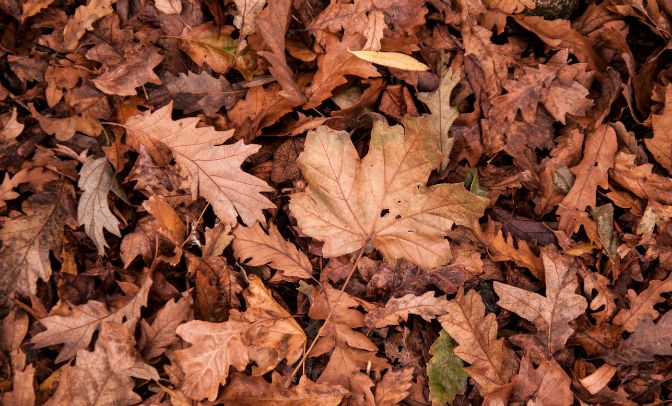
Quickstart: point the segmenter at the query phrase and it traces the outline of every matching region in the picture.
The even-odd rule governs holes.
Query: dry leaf
[[[100,90],[106,94],[124,96],[132,96],[137,94],[136,88],[146,83],[161,84],[160,78],[154,73],[153,69],[160,64],[163,58],[156,49],[147,47],[134,56],[92,80],[93,84]]]
[[[227,80],[222,76],[215,78],[204,71],[197,75],[190,71],[188,74],[180,73],[178,77],[168,74],[164,77],[164,81],[169,92],[174,99],[175,109],[181,110],[187,114],[201,110],[207,115],[214,115],[223,107],[229,109],[234,106],[239,96],[243,95],[244,91],[237,91],[232,88]]]
[[[34,387],[34,378],[35,370],[32,364],[30,364],[22,371],[14,370],[13,383],[12,391],[3,393],[2,398],[2,404],[14,406],[31,406],[35,405],[36,399]]]
[[[186,227],[175,210],[159,195],[153,195],[147,200],[143,202],[143,206],[154,218],[153,223],[159,233],[164,236],[173,243],[178,246],[183,243],[186,235]]]
[[[366,325],[370,328],[380,328],[392,325],[398,325],[403,321],[407,321],[409,314],[414,314],[420,316],[426,321],[430,321],[446,313],[448,305],[448,301],[442,296],[434,297],[435,292],[429,291],[419,296],[409,294],[399,298],[393,298],[388,301],[384,307],[376,310],[367,314],[365,318]]]
[[[669,171],[672,172],[672,132],[670,132],[670,126],[672,126],[672,86],[667,85],[665,95],[665,107],[661,114],[653,114],[651,117],[651,122],[653,129],[653,137],[643,139],[647,148],[658,162]]]
[[[237,60],[237,42],[231,38],[231,27],[220,30],[213,23],[206,23],[193,28],[185,27],[181,35],[180,48],[189,55],[192,60],[201,67],[205,63],[214,71],[220,73],[227,73]]]
[[[256,266],[269,264],[273,268],[279,270],[282,278],[312,278],[312,266],[305,254],[301,252],[291,243],[287,241],[282,237],[274,224],[269,225],[269,234],[265,233],[258,223],[250,227],[238,226],[234,231],[233,250],[240,263]]]
[[[620,343],[619,347],[615,353],[609,355],[604,359],[608,362],[616,364],[629,364],[641,362],[650,362],[655,361],[655,355],[669,356],[672,355],[672,335],[668,334],[672,326],[672,312],[668,311],[659,319],[658,323],[654,323],[652,319],[648,316],[637,326],[632,335]]]
[[[626,331],[635,332],[639,324],[648,317],[654,320],[659,316],[659,312],[653,308],[655,305],[665,300],[660,294],[672,291],[672,274],[666,280],[651,280],[647,288],[639,294],[632,289],[629,289],[627,294],[629,305],[629,309],[621,309],[614,318],[613,323],[622,326]]]
[[[76,48],[80,39],[86,32],[93,30],[93,23],[109,14],[113,13],[112,5],[117,0],[88,0],[86,5],[82,5],[77,8],[72,19],[69,20],[63,31],[63,38],[62,47],[66,50],[70,51]]]
[[[592,394],[594,395],[600,392],[609,382],[615,374],[619,368],[608,364],[604,364],[590,375],[583,378],[579,379],[580,383]]]
[[[282,406],[311,406],[315,405],[328,406],[338,406],[342,400],[349,392],[337,385],[319,384],[312,382],[305,375],[300,378],[298,385],[286,389],[282,384],[284,380],[274,372],[273,377],[273,383],[269,384],[263,377],[249,376],[238,374],[234,375],[230,383],[226,387],[223,394],[218,400],[228,404],[233,404],[241,406],[264,406],[270,404]]]
[[[79,225],[84,225],[87,235],[91,238],[98,250],[98,255],[102,256],[108,246],[103,233],[103,228],[120,238],[121,236],[118,226],[119,222],[110,210],[108,203],[108,195],[111,190],[119,196],[123,196],[123,192],[116,181],[113,171],[106,158],[89,158],[81,168],[78,186],[83,192],[78,205],[77,214]]]
[[[1,126],[0,133],[0,140],[4,142],[12,142],[23,132],[25,125],[18,122],[17,117],[17,110],[15,107],[8,116],[0,116],[0,122]]]
[[[33,117],[37,119],[42,129],[48,134],[53,135],[60,141],[66,141],[72,138],[77,131],[93,137],[97,136],[102,130],[101,124],[95,119],[86,115],[82,116],[76,115],[71,117],[61,118],[54,118],[43,116],[34,108],[32,104],[28,104],[28,109],[31,113]]]
[[[571,380],[560,366],[553,360],[544,361],[536,369],[533,367],[531,357],[525,356],[521,361],[519,374],[512,378],[513,389],[511,393],[511,404],[532,404],[562,406],[573,404],[573,394],[570,388]]]
[[[538,330],[539,338],[546,351],[550,355],[563,348],[567,340],[574,332],[574,328],[568,324],[575,319],[585,311],[587,303],[585,298],[575,293],[578,286],[576,272],[570,269],[569,261],[560,254],[549,248],[543,248],[542,253],[546,287],[546,297],[541,295],[498,282],[494,282],[494,289],[500,298],[497,304],[501,307],[514,312],[524,319],[534,323]]]
[[[364,60],[378,65],[409,71],[428,71],[429,67],[410,56],[402,53],[394,52],[372,51],[352,51],[348,49],[348,51],[357,57]]]
[[[400,404],[409,394],[409,390],[412,384],[413,372],[413,368],[403,368],[405,369],[393,370],[389,369],[383,377],[383,379],[376,386],[374,395],[375,397],[375,406],[391,406]]]
[[[497,323],[495,315],[491,313],[486,315],[485,307],[479,294],[472,290],[465,295],[461,289],[454,300],[449,303],[447,314],[439,318],[441,325],[459,345],[455,349],[454,353],[463,360],[472,365],[463,369],[478,383],[481,395],[486,395],[507,384],[517,368],[517,360],[513,351],[506,347],[503,339],[497,339]]]
[[[299,158],[299,164],[309,185],[307,191],[292,196],[289,209],[297,219],[299,228],[307,235],[325,242],[323,253],[325,257],[335,257],[354,252],[370,243],[379,250],[389,262],[405,258],[426,269],[445,264],[450,258],[449,244],[443,237],[455,223],[473,228],[487,205],[487,200],[466,191],[462,184],[443,184],[425,187],[427,175],[442,160],[437,145],[437,134],[424,130],[426,118],[405,121],[406,128],[399,126],[391,127],[379,121],[374,124],[368,155],[360,160],[347,133],[322,127],[308,134],[304,151]]]
[[[96,345],[101,347],[105,351],[111,370],[119,375],[130,376],[141,379],[159,381],[159,376],[157,370],[144,362],[140,357],[136,350],[136,342],[134,336],[136,318],[131,318],[123,324],[112,321],[105,321],[101,324],[101,328],[98,340]]]
[[[35,293],[38,279],[48,281],[52,272],[50,253],[59,254],[62,246],[62,237],[61,232],[66,224],[72,227],[76,226],[74,210],[74,202],[75,192],[70,183],[62,180],[48,184],[43,193],[34,194],[24,202],[23,209],[24,215],[5,221],[0,232],[0,239],[3,243],[0,253],[0,296],[13,297],[16,293],[27,296]]]
[[[240,170],[240,166],[247,157],[259,149],[258,145],[246,145],[241,141],[228,145],[221,145],[232,136],[233,131],[218,131],[211,127],[196,127],[199,118],[186,118],[175,121],[171,120],[172,103],[150,114],[142,114],[131,117],[125,124],[129,135],[136,138],[140,144],[145,144],[156,162],[167,163],[171,160],[160,147],[169,149],[179,166],[180,174],[190,182],[192,197],[203,196],[211,203],[217,216],[226,223],[235,224],[239,214],[245,224],[252,225],[256,220],[265,221],[262,210],[275,207],[261,192],[273,190],[265,182]],[[185,136],[190,140],[185,144]]]
[[[155,0],[154,3],[155,7],[160,11],[166,14],[180,14],[182,11],[182,5],[181,0]]]
[[[187,320],[193,304],[191,297],[185,296],[176,301],[172,300],[168,301],[157,313],[151,324],[145,319],[141,319],[141,337],[139,342],[139,346],[142,350],[143,358],[148,361],[154,360],[165,352],[167,348],[177,341],[176,328]]]

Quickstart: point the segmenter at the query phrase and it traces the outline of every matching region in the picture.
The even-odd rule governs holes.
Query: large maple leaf
[[[211,127],[196,127],[199,119],[194,117],[173,121],[171,118],[172,102],[150,114],[141,114],[131,117],[125,125],[130,135],[147,147],[155,161],[166,164],[170,161],[165,148],[169,149],[180,168],[180,173],[189,180],[193,198],[202,195],[212,206],[217,216],[224,221],[231,224],[237,223],[237,214],[241,217],[244,223],[250,225],[258,220],[265,221],[261,210],[275,207],[262,193],[274,190],[260,179],[241,170],[240,166],[246,158],[256,152],[261,146],[252,144],[246,145],[241,141],[228,145],[221,145],[233,136],[233,131],[218,131]]]
[[[323,253],[325,257],[335,257],[351,253],[371,243],[391,262],[403,257],[424,268],[431,268],[445,264],[451,257],[449,243],[444,237],[454,224],[474,227],[489,201],[467,191],[462,184],[442,184],[426,187],[426,181],[431,171],[441,162],[442,156],[438,147],[438,136],[432,129],[432,125],[426,118],[406,119],[404,126],[390,126],[383,122],[376,122],[372,130],[369,151],[365,158],[360,159],[346,131],[335,131],[323,126],[308,134],[304,151],[299,158],[299,164],[308,183],[307,191],[292,195],[290,209],[304,233],[314,238],[324,241]]]

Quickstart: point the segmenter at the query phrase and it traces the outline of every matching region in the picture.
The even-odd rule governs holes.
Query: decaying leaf
[[[439,316],[445,314],[448,306],[448,301],[443,297],[434,297],[435,292],[429,291],[420,296],[409,294],[399,298],[393,298],[388,301],[384,307],[376,310],[367,314],[365,318],[366,325],[371,328],[380,328],[391,325],[397,325],[403,321],[407,321],[409,315],[412,314],[418,315],[428,322]]]
[[[439,336],[434,342],[429,351],[432,357],[427,364],[427,374],[429,381],[430,400],[435,404],[444,404],[451,403],[457,394],[461,393],[465,390],[468,376],[463,370],[463,366],[462,361],[454,354],[455,344],[449,334],[442,329]]]
[[[390,261],[405,258],[424,268],[429,268],[445,264],[450,258],[449,244],[443,237],[455,223],[473,228],[487,205],[487,200],[465,190],[462,184],[442,184],[429,187],[425,186],[427,174],[441,161],[436,134],[425,129],[428,123],[425,119],[409,119],[401,126],[389,126],[382,122],[375,122],[367,156],[360,160],[347,133],[321,127],[307,135],[305,149],[298,161],[309,186],[308,191],[292,196],[290,209],[302,231],[309,236],[324,241],[323,253],[325,257],[335,257],[353,252],[371,243]]]
[[[275,405],[310,406],[317,404],[327,406],[338,406],[349,392],[337,385],[319,384],[310,381],[306,376],[302,376],[298,384],[286,389],[282,384],[281,377],[273,373],[273,383],[269,384],[263,377],[252,376],[252,377],[238,374],[234,375],[230,384],[228,384],[219,400],[228,403],[244,406],[261,406],[271,403]]]
[[[615,353],[608,356],[607,361],[616,364],[628,364],[640,362],[650,362],[654,361],[656,355],[667,356],[672,355],[672,336],[668,335],[669,330],[672,325],[672,312],[667,311],[655,324],[649,315],[637,326],[632,335],[623,341]]]
[[[646,146],[658,162],[669,171],[672,172],[672,134],[669,127],[672,126],[672,86],[667,85],[665,93],[665,107],[661,114],[654,114],[651,118],[653,130],[654,133],[652,138],[646,138],[645,141]]]
[[[649,286],[645,290],[638,294],[632,289],[628,290],[629,308],[620,310],[613,319],[614,324],[623,326],[626,331],[632,332],[636,331],[638,324],[648,317],[654,320],[659,316],[659,312],[653,306],[665,300],[660,294],[672,291],[672,274],[664,280],[653,280],[649,282]]]
[[[556,362],[552,360],[545,361],[535,369],[529,356],[525,356],[521,361],[519,373],[512,378],[513,389],[511,393],[511,401],[524,403],[527,402],[535,402],[532,404],[556,405],[555,406],[569,405],[573,403],[573,396],[570,387],[570,378]]]
[[[550,249],[542,249],[546,287],[546,297],[541,295],[498,282],[494,282],[494,288],[500,298],[497,304],[506,309],[514,312],[524,319],[534,323],[538,330],[540,340],[547,353],[551,354],[563,348],[567,340],[575,330],[568,324],[583,313],[587,306],[586,298],[575,293],[578,286],[576,272],[570,266],[567,259],[560,254]]]

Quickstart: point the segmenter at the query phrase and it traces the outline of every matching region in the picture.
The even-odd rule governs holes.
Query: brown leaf
[[[269,264],[273,268],[280,272],[279,276],[273,278],[277,281],[286,278],[312,278],[312,266],[307,256],[301,252],[291,243],[287,241],[282,237],[274,224],[269,225],[269,234],[265,233],[258,223],[251,227],[237,226],[233,233],[234,237],[233,244],[234,255],[238,258],[240,263],[256,266]]]
[[[145,319],[141,319],[141,337],[139,342],[139,346],[142,350],[143,358],[148,361],[154,360],[165,352],[167,348],[177,341],[176,328],[187,320],[190,313],[193,302],[190,296],[185,296],[176,301],[172,300],[168,301],[157,313],[151,324]]]
[[[216,78],[204,71],[197,75],[190,71],[187,74],[181,73],[177,76],[166,74],[164,81],[167,88],[174,100],[175,108],[181,110],[186,114],[189,114],[201,110],[207,115],[214,115],[223,107],[229,109],[233,107],[238,99],[244,94],[244,90],[234,90],[224,76]]]
[[[580,379],[579,380],[584,387],[593,395],[599,393],[609,382],[615,374],[619,368],[608,364],[604,364],[590,375]]]
[[[405,369],[393,370],[389,369],[381,381],[376,386],[374,395],[375,397],[375,406],[391,406],[400,404],[409,394],[409,390],[412,384],[413,372],[413,368],[403,368]]]
[[[650,117],[653,128],[653,137],[644,139],[646,147],[660,164],[670,172],[672,172],[672,132],[670,132],[670,126],[672,126],[672,86],[668,85],[666,88],[665,99],[665,107],[661,114],[654,114]]]
[[[34,387],[34,380],[35,370],[32,364],[30,364],[22,371],[14,370],[13,383],[13,388],[11,392],[5,392],[2,396],[2,401],[4,405],[21,406],[31,406],[35,405],[36,399]]]
[[[563,348],[567,340],[575,330],[568,324],[585,311],[587,304],[586,299],[575,293],[578,286],[578,282],[575,271],[571,270],[567,259],[552,249],[544,248],[542,252],[546,286],[546,297],[541,295],[498,282],[494,282],[494,288],[500,299],[497,304],[501,307],[514,312],[524,319],[534,323],[538,330],[539,337],[549,355]]]
[[[571,168],[572,173],[577,177],[570,190],[560,203],[557,212],[560,218],[559,229],[564,231],[569,236],[578,231],[580,224],[576,217],[588,207],[596,208],[596,199],[597,187],[608,188],[608,170],[614,166],[614,158],[617,148],[616,134],[613,127],[603,124],[586,138],[583,157],[579,164]]]
[[[573,404],[573,394],[570,388],[571,380],[560,366],[553,360],[546,361],[541,364],[535,369],[529,356],[524,356],[521,361],[519,374],[512,378],[513,389],[511,393],[511,404],[539,404],[555,406],[563,406]]]
[[[312,382],[305,376],[301,376],[298,385],[286,389],[281,383],[281,377],[274,372],[273,382],[269,384],[263,377],[251,376],[240,374],[234,375],[230,383],[226,387],[222,396],[218,400],[227,404],[233,404],[243,406],[263,406],[268,404],[294,406],[310,406],[314,405],[329,406],[338,406],[342,400],[349,392],[337,385],[319,384]]]
[[[234,27],[227,26],[220,30],[212,22],[208,22],[193,28],[185,27],[181,35],[180,48],[189,55],[192,60],[201,67],[205,63],[214,71],[218,73],[226,73],[235,63],[237,67],[243,61],[237,54],[237,44],[235,40],[230,37]]]
[[[259,220],[266,221],[261,210],[275,207],[261,192],[273,190],[265,182],[240,170],[240,166],[247,157],[259,149],[258,145],[245,145],[242,141],[229,145],[221,145],[233,135],[233,131],[218,131],[211,127],[196,127],[199,118],[186,118],[175,121],[171,120],[172,103],[150,114],[140,114],[132,117],[125,123],[129,134],[147,147],[151,155],[157,162],[166,163],[171,162],[161,147],[169,149],[179,166],[181,175],[189,181],[193,199],[201,195],[211,203],[217,216],[224,222],[235,224],[238,214],[248,226]],[[185,134],[189,134],[188,143],[184,142]]]
[[[240,281],[240,274],[227,264],[226,259],[220,256],[213,256],[199,257],[190,254],[186,254],[188,266],[190,273],[195,274],[195,287],[196,291],[195,302],[195,311],[201,320],[216,322],[224,321],[228,318],[230,309],[239,307],[240,303],[237,295],[243,291]]]
[[[635,162],[635,155],[620,151],[616,156],[613,169],[609,174],[615,182],[628,190],[637,196],[647,199],[652,200],[668,205],[672,205],[672,179],[660,175],[652,172],[653,168],[653,164],[646,164],[638,166]]]
[[[323,126],[307,135],[305,150],[299,158],[299,164],[309,185],[306,192],[293,194],[289,208],[297,220],[298,226],[304,233],[325,243],[322,249],[324,256],[330,258],[350,253],[372,243],[390,263],[401,258],[409,260],[424,268],[430,268],[445,264],[450,258],[449,244],[443,237],[455,223],[473,228],[487,205],[487,200],[465,190],[463,184],[443,184],[426,187],[426,179],[429,173],[441,160],[436,133],[423,130],[427,123],[426,119],[405,120],[405,129],[400,126],[391,127],[380,121],[375,122],[367,156],[363,160],[359,158],[347,132],[337,132]]]
[[[33,106],[32,104],[28,104],[28,109],[31,113],[33,117],[37,119],[42,129],[48,134],[53,135],[60,141],[66,141],[72,138],[77,131],[93,137],[97,136],[102,130],[101,124],[95,119],[86,115],[79,116],[79,115],[63,118],[54,118],[41,115]]]
[[[484,303],[478,293],[472,290],[465,295],[461,289],[454,300],[449,303],[447,314],[439,318],[441,325],[459,345],[455,349],[455,355],[472,365],[463,369],[478,383],[481,394],[485,395],[494,391],[508,383],[517,368],[517,360],[513,351],[506,347],[503,339],[497,339],[497,323],[495,315],[491,313],[486,315]]]
[[[637,329],[639,324],[648,317],[654,320],[659,316],[659,312],[653,308],[655,305],[666,300],[660,295],[672,291],[672,274],[664,280],[651,280],[647,288],[639,294],[632,289],[628,290],[627,296],[630,305],[628,309],[621,309],[614,318],[613,323],[617,325],[621,325],[626,331],[633,332]]]
[[[302,175],[296,161],[303,150],[304,139],[298,138],[290,138],[278,147],[274,155],[273,162],[273,168],[271,174],[271,180],[276,183],[281,183],[290,180],[297,180]]]
[[[654,323],[650,316],[646,316],[637,326],[633,333],[625,340],[621,342],[619,348],[614,352],[605,358],[606,361],[616,364],[626,365],[635,363],[655,361],[655,355],[667,356],[672,355],[672,335],[668,334],[672,326],[672,312],[668,311],[659,319],[658,323]]]
[[[592,292],[596,291],[597,293],[590,303],[590,309],[594,311],[590,315],[594,317],[598,325],[602,324],[613,316],[617,309],[615,301],[616,297],[614,293],[609,287],[609,279],[599,273],[589,271],[583,267],[579,267],[579,271],[583,280],[583,290],[587,297],[592,297]]]
[[[154,0],[154,4],[157,9],[163,13],[168,14],[180,14],[182,11],[182,5],[181,0]]]
[[[153,195],[147,200],[143,202],[143,206],[154,218],[153,223],[159,233],[176,245],[183,244],[186,234],[186,227],[175,210],[159,195]]]
[[[228,115],[236,127],[236,135],[248,142],[254,139],[264,128],[274,124],[282,117],[293,110],[294,104],[290,101],[280,95],[281,87],[276,82],[265,87],[261,86],[256,86],[250,89],[247,93],[245,99],[237,102],[233,109],[228,112]]]
[[[163,58],[155,48],[146,47],[134,56],[92,80],[93,84],[100,90],[106,94],[124,96],[132,96],[137,94],[136,88],[146,83],[161,84],[160,78],[154,73],[153,69],[160,64]]]
[[[365,318],[366,325],[370,328],[380,328],[392,325],[398,325],[403,321],[407,321],[409,314],[414,314],[420,316],[426,321],[430,321],[437,317],[446,313],[448,305],[448,301],[442,296],[434,297],[435,292],[429,291],[420,296],[409,294],[399,298],[393,298],[388,301],[384,307],[376,310],[367,314]]]
[[[130,376],[141,379],[159,381],[159,376],[157,370],[147,364],[141,359],[136,350],[136,342],[134,336],[136,318],[132,318],[123,324],[112,321],[104,321],[101,325],[100,334],[96,345],[101,347],[105,351],[111,369],[114,373],[125,376]]]
[[[43,193],[34,194],[24,202],[23,209],[24,215],[5,221],[0,232],[0,239],[3,243],[0,253],[0,296],[11,297],[17,294],[28,296],[36,292],[38,278],[48,282],[52,272],[50,254],[59,255],[62,247],[62,239],[61,232],[66,224],[74,228],[76,224],[74,210],[74,201],[75,193],[71,183],[61,180],[47,184]]]
[[[293,77],[293,73],[288,66],[285,54],[285,37],[290,18],[292,2],[291,0],[277,0],[271,2],[261,13],[260,17],[257,23],[257,27],[265,43],[271,50],[259,52],[259,55],[265,58],[271,65],[269,69],[271,73],[282,87],[279,95],[285,98],[293,104],[298,105],[305,103],[306,99]],[[263,7],[265,0],[259,1]],[[252,3],[250,0],[245,3]],[[252,4],[252,8],[257,4]]]
[[[93,30],[93,23],[109,14],[113,13],[112,3],[116,3],[116,0],[89,0],[86,5],[82,5],[77,8],[73,17],[68,22],[64,29],[62,47],[66,50],[70,51],[74,50],[77,46],[81,37],[88,31]]]
[[[141,307],[146,305],[152,282],[148,272],[141,278],[140,287],[134,285],[124,286],[131,293],[124,297],[117,308],[111,310],[103,303],[91,300],[82,305],[69,305],[68,314],[54,314],[40,319],[40,323],[47,329],[37,334],[32,338],[31,342],[35,348],[42,348],[54,345],[64,344],[55,360],[56,363],[71,359],[81,350],[87,348],[95,331],[99,329],[102,323],[106,321],[114,321],[120,324],[125,319],[136,318],[140,317]]]
[[[306,91],[307,101],[304,108],[309,109],[319,106],[322,102],[331,96],[334,89],[339,86],[348,82],[344,75],[352,75],[364,78],[381,76],[372,64],[356,57],[348,51],[348,44],[341,42],[334,35],[324,34],[325,49],[325,53],[318,56],[318,69],[313,78],[310,86]]]
[[[14,108],[9,115],[4,115],[0,116],[0,122],[1,126],[0,133],[0,139],[3,143],[6,142],[8,143],[15,142],[15,140],[23,131],[25,126],[17,121],[17,110],[18,109]]]
[[[258,19],[267,0],[235,0],[235,4],[239,14],[234,17],[233,24],[240,30],[239,37],[242,40],[255,32],[258,27],[260,29]],[[284,39],[285,35],[285,31],[282,31],[279,36]]]

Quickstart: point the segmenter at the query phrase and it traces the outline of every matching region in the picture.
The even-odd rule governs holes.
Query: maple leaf
[[[104,303],[91,300],[82,305],[69,305],[68,313],[50,315],[39,320],[46,330],[35,335],[30,342],[36,348],[42,348],[54,345],[64,344],[55,360],[57,364],[75,356],[79,350],[85,349],[89,344],[93,335],[105,321],[113,321],[120,323],[127,319],[140,317],[141,308],[146,305],[152,282],[148,272],[141,277],[139,287],[131,284],[120,282],[121,287],[129,293],[119,301],[116,308],[111,311]]]
[[[615,364],[621,364],[626,365],[641,362],[650,362],[655,361],[655,356],[658,355],[668,356],[672,355],[672,335],[668,334],[672,326],[672,312],[668,311],[655,324],[650,316],[646,316],[637,326],[632,334],[625,340],[621,342],[618,349],[605,357],[605,361]]]
[[[50,254],[59,255],[62,247],[62,238],[61,231],[66,224],[76,229],[76,223],[74,215],[74,189],[69,182],[61,180],[52,182],[46,185],[44,192],[34,194],[25,201],[22,206],[23,215],[4,221],[0,234],[0,239],[3,243],[0,253],[0,296],[7,298],[12,297],[16,293],[27,296],[34,294],[37,286],[38,278],[48,282],[52,272]]]
[[[571,380],[564,371],[553,359],[544,361],[535,369],[533,366],[530,356],[524,356],[521,361],[519,373],[511,379],[513,386],[510,401],[525,403],[561,406],[568,405],[573,403],[573,394],[570,388]]]
[[[371,328],[380,328],[391,325],[397,325],[403,321],[407,321],[409,314],[413,314],[421,316],[426,321],[430,321],[440,315],[445,314],[449,302],[442,296],[434,297],[434,291],[429,291],[419,296],[408,294],[400,298],[393,298],[389,300],[383,308],[377,309],[367,314],[365,318],[366,325]]]
[[[567,259],[551,249],[545,247],[542,251],[546,286],[546,297],[541,295],[495,281],[493,286],[500,299],[497,304],[501,307],[514,312],[524,319],[534,323],[538,330],[541,342],[548,354],[552,354],[563,348],[567,340],[575,330],[568,324],[586,311],[587,303],[584,297],[575,293],[578,286],[578,282],[575,271],[571,270]]]
[[[430,347],[429,352],[432,357],[427,363],[427,374],[429,381],[430,400],[434,403],[439,404],[445,404],[453,402],[455,396],[465,390],[468,376],[463,370],[463,365],[460,359],[455,355],[454,350],[455,344],[448,333],[444,330],[441,330],[439,336]]]
[[[106,158],[89,159],[82,165],[78,186],[83,192],[78,203],[77,214],[79,225],[84,225],[87,235],[91,238],[98,250],[98,255],[104,255],[107,244],[103,232],[103,228],[120,238],[121,236],[118,226],[119,222],[109,209],[107,197],[111,190],[118,196],[125,198],[122,190],[114,177],[113,171]]]
[[[266,221],[261,210],[276,207],[260,193],[273,190],[263,181],[240,170],[240,166],[247,157],[259,149],[259,145],[246,145],[241,141],[228,145],[221,145],[233,135],[233,131],[218,131],[211,127],[196,127],[199,118],[186,118],[175,121],[171,120],[172,103],[149,114],[139,114],[128,119],[125,126],[129,134],[147,147],[157,162],[168,163],[170,160],[160,148],[168,148],[173,155],[182,175],[189,180],[193,199],[200,195],[211,203],[217,216],[226,223],[235,224],[239,214],[245,224],[251,225],[256,221]]]
[[[570,169],[576,178],[570,190],[560,203],[557,212],[560,218],[559,228],[569,235],[578,231],[580,224],[576,219],[577,215],[588,207],[596,208],[596,199],[597,187],[608,188],[608,170],[614,166],[614,158],[617,148],[616,134],[612,126],[603,124],[586,138],[583,157],[580,163]]]
[[[278,81],[282,88],[279,94],[295,105],[303,104],[306,100],[293,77],[293,73],[288,66],[285,54],[285,38],[291,12],[292,0],[275,0],[270,3],[266,9],[262,12],[257,24],[259,31],[270,51],[265,51],[259,52],[259,55],[265,58],[271,65],[269,69],[271,73]],[[260,3],[259,10],[265,4],[265,0],[238,0],[238,4],[243,1],[253,9]]]
[[[353,308],[366,303],[345,293],[340,297],[340,301],[335,301],[340,292],[323,283],[324,289],[314,289],[312,295],[312,304],[308,315],[315,320],[325,320],[330,312],[331,304],[336,307],[329,323],[322,333],[321,337],[309,355],[315,357],[331,352],[328,363],[318,379],[317,383],[327,383],[341,386],[353,392],[352,401],[368,401],[373,404],[374,396],[370,389],[374,384],[368,375],[363,374],[360,370],[367,369],[381,370],[389,366],[386,360],[376,357],[377,347],[363,334],[354,329],[365,326],[364,315]]]
[[[447,167],[454,140],[449,136],[449,130],[454,120],[458,117],[459,113],[458,109],[450,104],[450,97],[454,87],[460,82],[461,71],[448,68],[443,70],[438,88],[434,92],[428,93],[418,93],[418,99],[427,105],[431,113],[429,116],[437,134],[439,134],[439,148],[442,154],[442,160],[439,166],[439,172],[443,172]]]
[[[318,384],[308,379],[305,375],[300,378],[298,385],[286,388],[281,383],[279,374],[273,373],[273,380],[270,384],[262,377],[237,374],[233,376],[231,383],[227,385],[222,395],[218,400],[223,402],[243,406],[261,406],[271,404],[275,405],[308,406],[318,405],[327,406],[338,406],[342,400],[349,392],[338,385]]]
[[[233,107],[237,99],[245,91],[237,91],[233,89],[225,77],[215,78],[205,71],[197,75],[191,71],[186,74],[180,72],[179,76],[174,76],[168,73],[164,78],[165,85],[174,99],[175,108],[181,110],[186,114],[201,110],[207,115],[215,115],[223,106],[229,109]]]
[[[31,363],[23,370],[14,370],[12,384],[13,382],[13,391],[4,392],[1,399],[4,405],[21,406],[34,406],[36,399],[34,387],[34,381],[35,369]]]
[[[63,31],[63,40],[62,47],[66,50],[70,51],[75,49],[79,43],[79,39],[88,31],[93,30],[93,23],[109,14],[113,13],[112,5],[117,0],[88,0],[86,4],[78,7],[75,11],[74,15],[68,22]]]
[[[155,359],[164,353],[168,347],[178,340],[176,333],[177,327],[185,322],[192,310],[193,301],[190,296],[185,296],[176,301],[170,300],[159,310],[151,323],[145,319],[141,319],[141,337],[139,343],[144,359],[149,361]]]
[[[306,234],[324,242],[323,255],[330,258],[350,253],[372,243],[390,263],[403,257],[426,269],[445,264],[450,258],[449,242],[443,238],[455,223],[473,228],[487,205],[487,199],[471,194],[460,184],[440,184],[429,187],[425,186],[428,174],[442,159],[438,150],[436,134],[425,129],[431,128],[426,119],[405,120],[405,127],[388,125],[379,121],[373,125],[368,155],[360,160],[347,132],[335,131],[323,126],[308,134],[304,151],[299,158],[299,165],[308,183],[307,191],[291,195],[290,210],[296,219],[299,227]]]
[[[123,96],[132,96],[137,94],[136,88],[146,83],[161,84],[160,78],[154,73],[153,69],[160,64],[163,58],[156,49],[148,47],[144,48],[132,57],[108,71],[103,73],[91,81],[98,89],[107,94]]]
[[[284,240],[274,224],[269,225],[269,234],[265,233],[258,223],[250,227],[237,226],[233,233],[233,250],[240,263],[256,266],[268,264],[273,268],[279,270],[280,275],[275,276],[274,280],[285,278],[312,278],[312,266],[307,256],[296,248],[292,243]]]
[[[651,280],[648,287],[638,295],[633,289],[629,289],[627,293],[628,300],[630,305],[628,309],[621,309],[616,315],[613,320],[614,324],[623,326],[624,329],[629,332],[634,332],[639,324],[648,317],[654,320],[659,316],[659,312],[653,308],[655,305],[665,300],[660,294],[672,291],[672,274],[664,280]]]
[[[454,353],[463,360],[472,365],[463,369],[478,383],[481,394],[485,395],[507,384],[517,368],[517,360],[514,353],[506,347],[503,339],[497,339],[497,323],[495,315],[491,313],[485,315],[485,307],[479,294],[472,290],[465,295],[461,288],[455,299],[449,303],[448,314],[439,318],[441,325],[459,345],[455,348]]]
[[[377,70],[368,62],[357,57],[348,50],[348,44],[341,42],[333,35],[325,34],[324,39],[326,52],[318,57],[318,69],[313,78],[310,86],[306,91],[307,101],[303,108],[308,109],[317,107],[325,100],[331,96],[334,89],[343,84],[347,83],[346,75],[352,75],[364,78],[375,77],[380,76]]]

